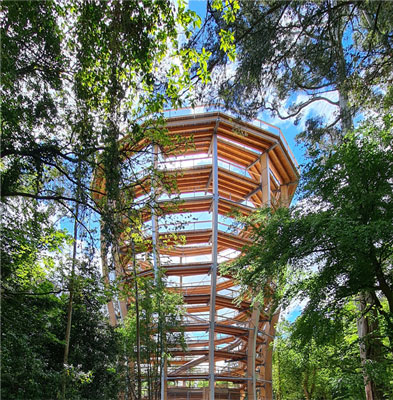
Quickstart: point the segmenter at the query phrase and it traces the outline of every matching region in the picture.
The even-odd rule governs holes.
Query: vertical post
[[[167,400],[167,383],[166,376],[167,364],[167,360],[165,357],[164,362],[162,365],[161,374],[161,395],[160,399],[163,400]]]
[[[270,345],[274,338],[275,332],[275,328],[278,322],[280,311],[277,311],[272,317],[269,325],[269,329],[266,344],[265,367],[265,400],[269,400],[273,398],[272,375],[272,361],[273,349]]]
[[[280,204],[282,207],[286,207],[288,208],[290,204],[289,192],[288,188],[289,190],[288,184],[282,184],[280,187],[281,194],[280,197]]]
[[[152,162],[151,183],[151,190],[152,204],[151,211],[152,233],[152,244],[153,266],[155,281],[157,285],[158,273],[158,257],[157,253],[158,231],[158,219],[155,208],[156,198],[156,191],[155,172],[158,166],[158,150],[159,152],[158,145],[152,143]]]
[[[152,143],[152,156],[151,187],[151,201],[152,205],[151,210],[152,234],[152,247],[153,265],[154,277],[155,285],[158,285],[161,278],[159,275],[159,263],[158,238],[159,234],[158,219],[155,208],[156,204],[156,182],[155,177],[158,164],[159,147],[156,143]],[[161,372],[160,381],[160,397],[162,400],[166,400],[167,396],[167,392],[166,371],[167,364],[163,348],[162,350],[160,364],[160,374]],[[164,338],[161,338],[161,343],[164,343]],[[163,336],[164,332],[161,333]]]
[[[250,326],[248,346],[247,361],[247,377],[252,379],[247,380],[247,395],[249,400],[257,400],[256,393],[256,344],[258,332],[259,324],[260,312],[259,305],[255,303],[250,322]]]
[[[120,250],[116,244],[116,248],[112,248],[112,254],[113,262],[115,266],[115,275],[118,276],[124,276],[124,271],[121,266]],[[119,310],[120,314],[121,323],[123,324],[128,312],[127,303],[127,298],[126,300],[122,300],[118,297],[117,296]],[[120,285],[120,289],[122,290],[124,286],[124,282]]]
[[[269,154],[270,153],[266,152],[261,156],[261,174],[262,196],[262,200],[263,206],[268,207],[270,207],[271,203],[270,181],[270,173],[269,158]]]
[[[103,233],[102,226],[100,228],[100,247],[101,255],[102,271],[104,278],[105,284],[109,285],[110,284],[108,264],[107,255],[107,243]],[[110,321],[111,326],[115,327],[117,325],[115,308],[114,307],[113,300],[111,299],[107,304]]]
[[[217,278],[218,234],[218,202],[219,198],[218,187],[218,159],[217,136],[217,130],[219,122],[219,118],[218,117],[213,134],[212,141],[213,163],[212,162],[213,176],[213,198],[212,221],[212,256],[211,279],[210,308],[209,335],[209,391],[210,393],[209,400],[214,400],[215,396],[215,326],[216,304],[216,282]]]

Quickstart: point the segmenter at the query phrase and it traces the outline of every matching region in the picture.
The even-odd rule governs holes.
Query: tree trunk
[[[306,375],[303,381],[303,389],[306,399],[307,400],[311,400],[313,397],[313,393],[315,389],[315,382],[316,370],[317,369],[313,368],[310,375],[307,370]],[[309,390],[310,382],[310,377],[311,379],[311,387]]]
[[[307,372],[306,375],[304,379],[303,380],[303,389],[305,396],[306,400],[311,400],[311,396],[308,390],[308,377],[309,379]]]
[[[141,399],[142,393],[141,367],[141,362],[140,351],[141,347],[140,326],[139,301],[139,296],[137,275],[135,253],[135,244],[133,239],[132,241],[132,261],[134,282],[135,298],[135,304],[136,326],[137,354],[136,353],[137,359],[137,396],[138,400]]]
[[[334,38],[336,42],[337,72],[337,86],[339,97],[339,107],[342,124],[342,134],[343,136],[353,130],[353,118],[349,103],[349,95],[347,87],[347,78],[346,61],[342,43],[343,39],[343,32],[342,30],[343,20],[335,26]],[[360,356],[363,368],[363,375],[365,387],[366,400],[378,400],[376,385],[369,376],[365,367],[370,354],[375,353],[375,343],[365,339],[375,330],[375,326],[371,325],[365,314],[368,302],[368,298],[365,294],[361,294],[357,306],[361,313],[357,322],[358,334],[360,341]],[[337,0],[333,0],[333,5],[336,5]]]
[[[306,400],[311,400],[311,398],[307,388],[305,384],[303,384],[303,389],[305,396]]]
[[[343,25],[344,27],[343,15],[340,19],[334,26],[334,30],[333,35],[336,47],[335,51],[336,55],[337,71],[337,87],[339,98],[339,110],[341,119],[341,123],[343,135],[353,130],[353,122],[352,113],[349,104],[349,95],[347,87],[347,63],[344,52],[343,43]],[[333,6],[335,6],[338,0],[333,0]]]
[[[63,367],[62,392],[62,399],[66,399],[66,366],[68,363],[71,330],[72,320],[73,299],[74,293],[74,280],[77,251],[78,225],[78,221],[79,207],[77,202],[74,219],[74,231],[73,235],[74,237],[73,248],[72,263],[70,280],[69,285],[69,298],[67,316],[67,322],[65,340],[65,345],[63,361]]]
[[[368,294],[362,293],[359,298],[357,305],[361,315],[357,321],[357,327],[359,339],[360,355],[363,371],[363,375],[365,388],[366,400],[379,400],[383,398],[382,388],[378,387],[369,375],[367,371],[367,365],[370,361],[377,360],[379,355],[381,354],[381,344],[378,339],[372,337],[373,332],[376,332],[378,328],[377,322],[370,320],[367,316],[367,309],[372,303],[372,299]]]

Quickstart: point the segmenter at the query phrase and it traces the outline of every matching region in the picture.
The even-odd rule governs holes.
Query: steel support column
[[[154,280],[156,285],[158,284],[158,280],[161,279],[159,272],[160,261],[159,256],[158,242],[159,236],[159,232],[158,217],[155,209],[157,202],[156,181],[155,177],[158,166],[158,159],[160,150],[158,145],[153,143],[152,146],[152,157],[151,164],[152,162],[151,181],[151,201],[152,205],[151,210],[152,234],[152,252],[153,260]],[[161,355],[161,378],[161,400],[166,400],[167,396],[166,368],[167,363],[163,352]]]
[[[213,173],[213,198],[212,221],[212,256],[211,279],[210,310],[209,333],[209,391],[210,393],[209,400],[214,400],[215,396],[215,328],[216,306],[216,287],[217,275],[218,237],[218,202],[219,198],[218,187],[218,157],[217,134],[217,130],[219,122],[218,118],[216,124],[213,134],[212,141],[212,153],[213,161],[212,165]]]
[[[159,148],[157,144],[152,144],[152,157],[151,188],[151,201],[152,205],[151,210],[152,234],[152,246],[153,266],[155,281],[157,281],[158,277],[158,271],[159,265],[157,245],[158,243],[158,219],[155,208],[156,204],[156,187],[155,172],[158,167],[158,156]]]

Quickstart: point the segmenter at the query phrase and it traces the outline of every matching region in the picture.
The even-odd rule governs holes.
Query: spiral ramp
[[[163,189],[157,196],[156,208],[162,212],[145,211],[146,238],[154,245],[155,259],[142,254],[138,257],[141,275],[154,275],[155,262],[165,273],[168,286],[183,295],[185,312],[180,329],[184,332],[187,348],[171,347],[171,358],[166,367],[163,382],[162,399],[272,399],[272,342],[279,313],[271,314],[269,301],[252,307],[252,298],[238,299],[240,289],[231,277],[220,274],[220,264],[239,256],[244,246],[251,243],[249,233],[234,222],[233,211],[246,216],[258,208],[270,205],[273,209],[279,206],[289,206],[297,185],[299,170],[295,159],[280,130],[258,121],[250,123],[240,121],[220,111],[171,117],[167,119],[168,134],[185,140],[175,154],[151,145],[157,168],[177,189],[176,200]],[[135,198],[141,198],[152,190],[150,186],[142,184],[135,188]],[[119,305],[126,311],[127,303]],[[176,204],[168,208],[169,201]]]

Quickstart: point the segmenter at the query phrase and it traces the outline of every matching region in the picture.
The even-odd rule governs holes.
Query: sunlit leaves
[[[302,397],[306,390],[311,398],[335,398],[344,395],[349,399],[357,400],[364,397],[363,380],[361,375],[360,360],[358,353],[358,349],[356,325],[356,316],[353,312],[353,306],[350,302],[341,324],[334,326],[334,330],[327,330],[326,334],[327,340],[323,342],[316,342],[312,334],[315,325],[306,324],[298,319],[290,325],[285,320],[278,328],[278,336],[275,342],[273,357],[273,378],[274,390],[278,397],[295,400]],[[296,334],[301,329],[309,331],[308,339],[302,342]],[[329,324],[327,320],[325,326]]]
[[[391,94],[384,100],[385,91],[390,92],[391,78],[393,66],[390,55],[392,51],[392,4],[386,1],[360,2],[331,1],[309,2],[295,0],[285,1],[267,1],[239,0],[240,10],[235,3],[213,0],[205,30],[204,44],[213,54],[210,66],[218,72],[219,89],[211,96],[212,100],[218,95],[228,108],[250,118],[263,110],[285,119],[291,119],[295,122],[309,121],[300,140],[327,145],[341,138],[343,133],[351,129],[351,118],[359,116],[368,108],[391,104]],[[231,50],[228,55],[222,51],[230,41],[223,41],[223,31],[234,33],[237,64],[231,66],[235,53]],[[235,19],[231,14],[225,16],[224,9],[237,14]],[[223,70],[231,73],[221,74]],[[221,13],[223,18],[216,18]]]
[[[232,32],[221,29],[219,35],[221,38],[220,50],[221,49],[228,54],[227,55],[230,61],[234,62],[236,57],[236,47],[234,43],[234,35]]]
[[[228,29],[223,29],[221,28],[218,34],[220,38],[220,50],[223,50],[226,55],[231,62],[234,62],[236,58],[236,47],[234,42],[235,38],[233,30],[231,26],[235,21],[236,15],[240,9],[240,6],[237,0],[214,0],[212,3],[212,9],[218,11],[222,14],[222,18],[229,27]]]
[[[340,313],[348,300],[362,293],[369,293],[375,302],[372,306],[388,329],[381,329],[391,349],[393,342],[393,283],[392,277],[393,233],[391,226],[393,219],[393,160],[390,118],[384,118],[389,124],[381,128],[369,123],[354,133],[347,134],[342,144],[319,155],[303,172],[303,200],[290,210],[278,209],[274,213],[269,210],[258,211],[247,220],[253,235],[254,245],[248,247],[243,257],[227,267],[240,282],[260,290],[266,286],[271,278],[287,286],[282,299],[276,298],[282,302],[295,296],[308,300],[302,319],[309,319],[309,325],[314,327],[313,337],[321,326],[316,318],[332,318]],[[383,304],[385,300],[389,303],[388,312]]]

